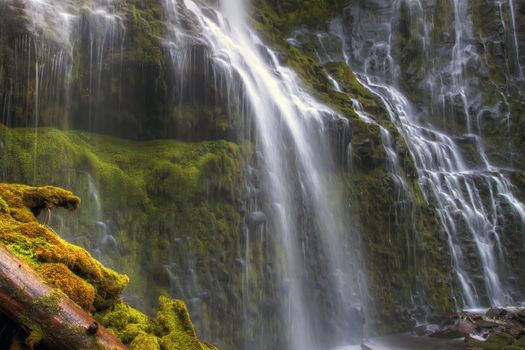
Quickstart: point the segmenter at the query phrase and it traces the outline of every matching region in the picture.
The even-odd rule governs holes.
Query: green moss
[[[196,350],[207,349],[217,349],[209,344],[204,344],[199,341],[185,305],[182,301],[176,300],[171,300],[163,296],[159,300],[159,309],[156,319],[150,319],[143,314],[124,303],[117,304],[113,308],[102,313],[97,316],[101,323],[111,331],[126,344],[129,344],[131,349],[143,350],[150,349]]]
[[[173,332],[177,332],[184,333],[192,337],[196,336],[195,330],[190,320],[188,311],[184,303],[178,300],[171,300],[165,297],[159,297],[159,312],[157,313],[158,329],[158,334],[165,334]]]
[[[235,144],[223,141],[188,143],[171,140],[137,142],[76,131],[65,132],[52,129],[39,129],[37,153],[34,149],[35,136],[32,129],[11,129],[0,126],[0,134],[7,138],[5,152],[0,155],[0,162],[10,177],[6,180],[38,184],[52,184],[72,189],[83,196],[83,206],[72,219],[65,218],[66,230],[62,230],[65,238],[72,238],[87,248],[99,245],[104,238],[95,220],[112,220],[111,233],[119,243],[107,256],[109,266],[126,272],[132,280],[128,293],[142,296],[141,307],[152,309],[158,295],[170,290],[170,279],[163,273],[167,261],[185,265],[184,257],[190,254],[199,261],[226,260],[215,273],[227,274],[232,270],[238,248],[241,217],[239,212],[242,177],[242,164],[240,150]],[[59,254],[42,241],[31,249],[25,251],[23,242],[13,237],[13,249],[25,259],[62,263],[72,270],[85,270],[80,263],[87,260],[70,257],[61,249]],[[122,284],[98,286],[94,275],[86,275],[97,291],[95,305],[102,307],[112,299]],[[11,212],[18,209],[17,218],[30,222],[35,221],[32,211],[9,205]],[[98,196],[104,201],[97,203],[90,189],[90,181],[98,186]],[[198,276],[207,276],[210,266],[202,263],[198,265]],[[213,291],[212,280],[201,280],[202,287]],[[179,237],[191,237],[191,247],[186,242]],[[43,231],[31,225],[26,231]],[[52,207],[51,203],[40,203],[39,207]]]
[[[64,294],[57,290],[53,290],[50,294],[41,297],[34,300],[33,303],[36,309],[40,310],[51,317],[51,316],[56,314],[62,310],[60,305],[64,298]]]
[[[257,0],[254,5],[255,9],[254,12],[258,21],[268,22],[281,30],[288,30],[292,27],[300,25],[319,26],[325,26],[329,20],[333,18],[343,7],[344,1],[340,0],[310,0],[306,1],[294,0],[281,1],[271,0]]]
[[[101,307],[114,303],[128,282],[128,278],[111,271],[95,260],[84,250],[66,242],[47,226],[38,224],[35,214],[41,210],[34,209],[44,207],[53,208],[58,206],[73,209],[77,207],[80,201],[78,197],[74,196],[71,192],[52,187],[35,188],[21,185],[0,184],[0,191],[11,209],[10,215],[1,217],[0,224],[0,243],[5,245],[11,251],[34,267],[44,279],[62,289],[64,293],[90,312],[94,306]]]
[[[119,338],[126,338],[126,342],[129,343],[130,338],[135,338],[130,336],[131,332],[138,331],[135,335],[139,335],[140,331],[146,332],[149,326],[149,321],[148,317],[124,303],[119,303],[110,309],[98,315],[97,317],[104,326],[113,330]]]
[[[157,325],[157,334],[163,335],[160,339],[160,344],[163,349],[179,349],[183,350],[188,349],[203,349],[202,345],[196,336],[195,330],[190,320],[188,311],[184,303],[178,300],[171,300],[164,297],[159,297],[159,310],[156,321]],[[206,345],[206,348],[214,349],[216,348]]]
[[[50,317],[61,311],[61,303],[65,298],[69,298],[87,311],[97,311],[96,318],[122,341],[133,349],[149,350],[159,348],[159,343],[163,343],[163,349],[177,349],[200,350],[204,347],[197,338],[186,308],[183,302],[160,298],[160,310],[156,320],[152,320],[142,313],[120,301],[121,293],[128,281],[127,277],[116,273],[104,267],[81,248],[65,242],[48,227],[38,224],[34,215],[29,223],[18,221],[14,216],[2,214],[0,218],[0,242],[32,265],[45,283],[55,288],[49,293],[32,301],[34,308]],[[79,205],[79,199],[70,192],[52,187],[44,187],[38,188],[20,185],[0,184],[0,191],[10,207],[24,210],[33,215],[32,208],[35,204],[74,209]],[[20,317],[20,326],[31,330],[25,343],[34,346],[42,339],[41,328],[28,318]],[[71,324],[70,328],[62,329],[64,337],[74,336],[80,333],[84,334],[85,330]],[[216,349],[206,344],[205,348]],[[184,344],[183,348],[177,346]]]
[[[161,14],[161,3],[154,1],[145,2],[133,0],[129,7],[129,35],[131,39],[131,44],[127,46],[128,50],[125,54],[126,60],[138,63],[139,64],[160,67],[164,59],[160,41],[163,36],[165,26],[162,21]]]
[[[32,244],[30,240],[20,237],[5,246],[13,253],[23,260],[27,262],[31,265],[37,265],[37,260],[33,248]]]
[[[8,213],[9,211],[9,207],[7,203],[4,199],[0,197],[0,213]]]
[[[146,350],[144,349],[153,350],[160,350],[160,345],[157,337],[147,334],[140,334],[131,342],[130,347],[129,345],[130,350]]]

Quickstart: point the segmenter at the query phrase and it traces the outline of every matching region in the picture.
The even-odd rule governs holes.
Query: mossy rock
[[[153,335],[147,334],[140,334],[131,342],[130,347],[129,345],[130,350],[146,350],[144,349],[153,350],[161,350],[158,338]]]
[[[161,349],[178,349],[182,350],[191,349],[217,349],[209,344],[201,344],[196,335],[195,330],[191,322],[188,311],[185,304],[179,300],[171,300],[165,297],[160,297],[159,302],[159,310],[156,321],[157,325],[157,334],[163,335],[160,339]]]
[[[39,223],[35,215],[45,208],[49,210],[58,207],[63,207],[72,210],[78,207],[80,199],[68,191],[53,187],[31,187],[22,185],[0,184],[0,192],[5,200],[9,207],[9,213],[5,212],[0,215],[0,243],[4,245],[15,254],[29,263],[44,279],[62,291],[81,306],[88,311],[109,306],[117,300],[128,282],[127,276],[118,274],[106,268],[92,257],[88,252],[81,248],[68,243],[62,239],[50,228]]]
[[[225,339],[235,333],[235,340],[220,345],[226,348],[233,348],[242,342],[242,334],[235,330],[242,317],[231,301],[225,301],[226,288],[242,285],[241,276],[236,271],[235,260],[238,256],[242,218],[240,211],[242,198],[243,162],[239,146],[228,141],[184,142],[173,140],[161,140],[140,142],[77,131],[64,131],[48,128],[40,128],[36,139],[34,129],[8,128],[0,125],[0,137],[5,145],[4,152],[0,153],[0,163],[7,175],[6,181],[28,183],[37,185],[50,184],[71,189],[82,196],[82,208],[73,215],[62,215],[53,211],[49,224],[60,230],[64,239],[71,240],[89,250],[111,268],[124,272],[131,278],[126,294],[132,298],[134,306],[149,313],[153,312],[159,295],[171,293],[172,273],[166,269],[171,264],[178,264],[181,281],[191,283],[187,267],[191,256],[202,288],[210,297],[203,301],[209,311],[197,323],[200,330],[210,338]],[[62,263],[69,268],[73,262],[55,258],[45,245],[34,248],[31,241],[19,240],[12,247],[29,260],[38,260],[37,254],[48,262]],[[10,213],[21,221],[31,223],[35,220],[33,211],[20,207],[10,208]],[[212,276],[229,276],[228,285],[217,287]],[[103,296],[97,293],[95,301],[97,308],[110,307],[112,303],[105,304]],[[113,238],[110,246],[104,245],[104,234]],[[43,219],[49,215],[47,209],[43,209],[41,215]],[[190,294],[177,295],[182,298],[193,298]],[[228,318],[219,326],[217,320]],[[32,146],[36,141],[38,145],[36,151]]]
[[[497,333],[493,334],[485,341],[478,341],[473,339],[469,339],[468,346],[476,347],[482,350],[489,350],[516,349],[512,345],[514,342],[514,338],[509,334],[503,332],[501,333]]]
[[[101,323],[132,349],[141,350],[159,349],[166,350],[217,350],[217,348],[207,343],[203,343],[198,339],[185,304],[179,300],[172,300],[166,297],[159,297],[159,310],[155,319],[151,319],[128,305],[123,303],[118,304],[102,313],[96,315]]]
[[[254,3],[254,14],[259,21],[268,21],[281,30],[288,30],[293,27],[299,25],[308,25],[313,27],[324,26],[343,8],[344,0],[310,0],[306,1],[298,0],[289,0],[285,1],[275,0],[256,0]]]
[[[21,185],[0,184],[0,192],[5,203],[5,210],[0,211],[0,243],[6,246],[9,250],[29,263],[48,285],[55,288],[50,294],[34,301],[35,307],[51,315],[59,311],[61,299],[68,298],[88,312],[96,312],[95,317],[124,343],[130,345],[130,349],[143,350],[161,349],[166,350],[199,350],[216,348],[198,340],[185,305],[182,301],[174,301],[164,297],[160,299],[160,310],[155,321],[121,301],[121,294],[128,282],[127,276],[119,274],[105,267],[81,248],[66,242],[47,226],[38,223],[35,213],[41,211],[34,208],[45,208],[50,210],[57,207],[63,207],[72,210],[78,207],[81,200],[70,192],[54,187],[33,187]],[[25,343],[35,345],[42,339],[38,332],[38,326],[34,326]],[[25,220],[20,221],[10,213],[15,209]]]

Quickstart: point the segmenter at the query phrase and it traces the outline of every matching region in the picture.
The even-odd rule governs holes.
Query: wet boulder
[[[437,338],[454,339],[463,337],[469,333],[462,332],[464,331],[460,330],[466,328],[465,326],[459,327],[457,322],[456,324],[449,326],[443,328],[437,331],[430,335],[430,337]]]
[[[523,322],[525,323],[525,309],[520,310],[517,314],[517,317]]]
[[[488,310],[485,316],[488,318],[499,319],[503,319],[507,316],[508,312],[506,309],[500,308],[492,308]]]
[[[267,217],[265,213],[261,211],[256,211],[248,214],[247,219],[247,223],[250,228],[255,228],[263,224],[267,221]]]
[[[413,329],[413,333],[418,336],[429,336],[439,331],[440,329],[439,325],[433,324],[426,324],[417,326]]]

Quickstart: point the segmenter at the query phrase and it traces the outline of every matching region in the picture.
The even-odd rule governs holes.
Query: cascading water
[[[518,36],[518,31],[516,28],[516,12],[515,5],[513,0],[508,0],[507,5],[509,9],[510,19],[509,28],[510,26],[510,35],[512,39],[512,48],[514,53],[513,62],[512,67],[513,65],[513,71],[515,77],[516,75],[518,79],[522,81],[525,79],[522,64],[521,65],[520,50]],[[500,13],[502,10],[500,7]],[[504,23],[503,19],[501,23]],[[506,26],[503,27],[506,29]]]
[[[20,125],[11,120],[14,111],[8,107],[21,101],[12,101],[18,99],[26,101],[24,113],[28,118],[22,125],[33,126],[35,131],[33,147],[34,151],[33,176],[30,181],[34,184],[40,183],[42,176],[37,172],[41,166],[38,155],[39,139],[39,127],[52,124],[64,128],[70,127],[70,117],[72,106],[71,96],[74,65],[85,59],[89,64],[88,82],[85,91],[89,94],[88,113],[89,120],[86,124],[91,127],[93,114],[97,113],[101,100],[104,60],[108,54],[116,55],[121,54],[121,47],[125,28],[119,14],[119,2],[108,0],[99,0],[87,1],[81,6],[70,0],[53,0],[45,1],[31,0],[26,2],[8,1],[6,5],[19,10],[28,32],[15,40],[13,50],[14,68],[11,92],[4,93],[5,98],[2,119],[4,125]],[[101,201],[91,174],[80,173],[71,175],[67,182],[72,186],[81,188],[88,176],[88,194],[93,197],[96,208],[96,217],[92,218],[96,230],[101,231],[102,238],[96,237],[90,247],[99,258],[103,258],[99,251],[102,246],[114,245],[114,237],[109,233],[102,217]],[[71,164],[63,164],[65,168]]]
[[[91,111],[101,102],[100,89],[102,78],[103,60],[108,52],[115,53],[122,44],[124,29],[119,13],[119,3],[111,1],[99,0],[85,2],[82,6],[68,0],[56,0],[42,1],[33,0],[21,3],[11,0],[6,5],[23,14],[23,19],[27,24],[27,34],[18,38],[14,44],[14,62],[15,70],[11,75],[16,78],[11,92],[5,95],[3,120],[6,125],[10,125],[13,111],[7,110],[6,106],[17,102],[12,99],[28,99],[25,113],[28,117],[25,125],[34,125],[36,133],[41,124],[68,127],[71,110],[71,86],[74,63],[81,59],[89,60],[89,80],[87,88],[90,95],[89,118],[97,111]],[[87,57],[80,58],[83,52],[88,52]]]
[[[253,209],[263,210],[269,219],[270,238],[266,244],[275,244],[270,250],[275,253],[273,266],[277,271],[278,296],[281,300],[281,321],[286,327],[287,349],[314,350],[347,343],[352,319],[358,311],[352,304],[359,303],[364,281],[357,280],[357,258],[353,256],[357,247],[352,247],[348,219],[344,203],[337,200],[332,183],[336,183],[335,175],[328,175],[336,168],[327,139],[329,125],[345,128],[345,121],[333,111],[317,102],[301,88],[301,83],[292,71],[280,65],[274,52],[263,44],[245,23],[242,1],[223,1],[219,10],[188,0],[182,3],[168,0],[165,4],[169,20],[175,28],[171,33],[180,33],[181,19],[193,20],[202,35],[194,39],[207,46],[215,84],[225,87],[232,115],[240,115],[248,129],[253,118],[256,135],[253,141],[257,150],[255,165],[260,175],[260,185],[263,193],[249,200]],[[245,313],[246,321],[251,327],[245,327],[248,348],[267,349],[267,335],[258,331],[268,320],[257,320],[258,325]],[[187,43],[187,36],[170,34],[171,50],[181,50]],[[244,304],[257,302],[252,297],[255,291],[250,284],[252,277],[246,275]],[[191,56],[172,51],[175,70],[184,66],[184,59]],[[249,253],[245,253],[245,273],[251,272]],[[248,238],[259,232],[248,230],[245,245],[257,244]],[[248,137],[253,130],[245,130]]]
[[[245,18],[246,3],[241,0],[163,0],[155,1],[89,0],[79,4],[70,0],[0,0],[0,64],[1,119],[0,159],[4,181],[65,186],[82,196],[82,208],[74,218],[56,213],[40,219],[64,232],[65,239],[88,248],[98,260],[133,277],[126,298],[143,311],[154,307],[159,293],[185,300],[201,335],[223,348],[319,350],[359,343],[363,326],[361,307],[365,307],[369,330],[391,332],[404,330],[437,310],[451,309],[456,295],[458,307],[498,305],[521,301],[525,291],[520,265],[524,251],[525,207],[514,185],[522,181],[524,161],[514,131],[524,90],[521,20],[525,7],[513,0],[493,0],[481,2],[420,0],[348,1],[341,18],[330,23],[326,32],[297,27],[288,43],[304,51],[293,51],[283,42],[279,52],[268,47],[250,27]],[[308,86],[280,62],[281,57],[311,67],[302,55],[318,59],[314,86]],[[263,1],[269,8],[255,9],[254,21],[268,31],[259,14],[288,15],[286,9]],[[124,139],[95,135],[92,131]]]
[[[348,45],[348,63],[362,78],[362,83],[383,100],[393,122],[407,142],[418,171],[420,184],[428,203],[435,206],[443,228],[447,235],[453,263],[462,291],[463,305],[469,307],[484,305],[504,305],[512,302],[511,283],[504,249],[501,244],[501,235],[506,234],[500,218],[506,215],[514,215],[525,225],[524,206],[512,193],[512,186],[506,175],[504,169],[491,164],[483,146],[483,131],[478,123],[474,126],[473,111],[481,109],[480,96],[471,80],[467,82],[466,76],[479,57],[473,44],[475,40],[472,27],[471,6],[466,1],[454,1],[451,10],[453,14],[453,44],[440,51],[437,60],[431,49],[430,38],[438,35],[430,31],[436,28],[429,15],[433,4],[419,1],[384,1],[370,6],[366,10],[359,5],[349,5],[348,14],[354,21],[345,29],[347,34],[334,33],[345,38]],[[412,40],[418,43],[423,68],[427,69],[423,76],[422,81],[433,102],[430,109],[416,107],[401,91],[401,83],[392,72],[400,72],[400,58],[394,54],[393,29],[400,25],[396,21],[403,5],[408,9],[408,17],[419,34]],[[451,120],[464,126],[463,133],[450,136],[431,124],[445,125],[436,118],[436,114],[443,120]],[[469,143],[480,159],[474,164],[464,159],[464,151],[459,144],[460,139]],[[481,267],[481,284],[473,269],[478,260]],[[373,11],[377,16],[371,16],[365,11]],[[365,41],[371,45],[362,45]]]
[[[89,61],[88,83],[84,92],[89,95],[89,110],[99,108],[101,97],[101,86],[104,61],[108,55],[119,55],[125,29],[119,14],[120,5],[117,1],[103,0],[86,1],[80,6],[77,2],[66,0],[31,0],[22,2],[8,0],[0,4],[25,25],[20,30],[22,34],[16,37],[13,43],[13,70],[8,73],[11,85],[8,92],[0,91],[0,95],[4,96],[2,112],[2,123],[7,126],[30,126],[34,128],[34,134],[31,138],[33,151],[33,175],[25,180],[35,185],[42,184],[47,175],[41,171],[46,165],[39,152],[40,142],[39,127],[51,125],[62,128],[70,127],[70,115],[73,111],[72,91],[77,87],[73,86],[73,75],[78,73],[80,61]],[[61,165],[67,171],[67,176],[61,180],[63,185],[76,190],[80,193],[86,192],[83,204],[86,221],[92,236],[86,237],[75,233],[79,227],[79,221],[58,213],[49,218],[47,223],[62,232],[68,232],[67,240],[86,246],[101,261],[106,263],[109,256],[118,256],[117,242],[105,220],[102,205],[102,200],[93,176],[88,172],[72,168],[67,159],[63,159]],[[26,105],[21,114],[14,106]],[[4,181],[11,176],[5,171],[3,177]],[[5,170],[9,167],[4,163]]]

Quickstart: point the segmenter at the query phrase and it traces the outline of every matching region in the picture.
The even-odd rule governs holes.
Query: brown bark
[[[43,343],[52,348],[77,350],[82,349],[128,349],[120,341],[100,325],[86,312],[64,295],[47,285],[28,264],[14,255],[4,246],[0,246],[0,311],[22,327],[30,331],[32,340],[37,340],[41,337]]]

